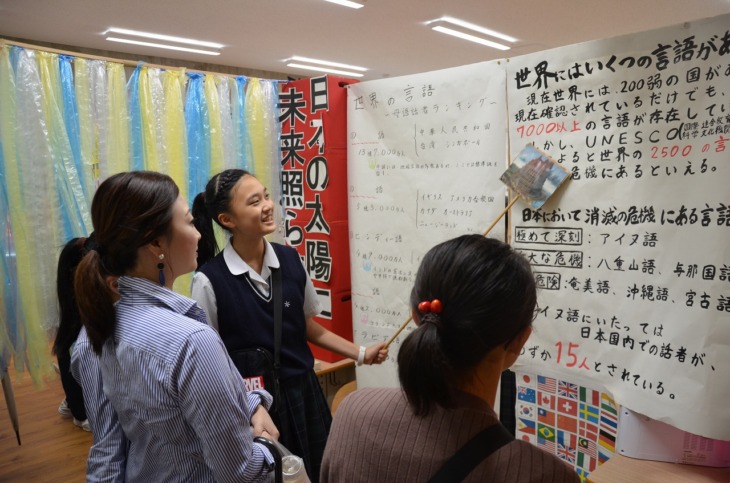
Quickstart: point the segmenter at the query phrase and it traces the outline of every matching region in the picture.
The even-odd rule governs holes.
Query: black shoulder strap
[[[451,483],[460,482],[470,474],[477,465],[488,457],[498,449],[512,441],[514,438],[499,422],[487,428],[476,435],[453,455],[429,481],[429,483]]]
[[[274,343],[274,369],[276,380],[279,381],[280,359],[280,355],[282,332],[282,309],[283,305],[282,286],[282,280],[281,267],[280,267],[272,271],[273,298],[274,312],[274,334],[275,338]]]

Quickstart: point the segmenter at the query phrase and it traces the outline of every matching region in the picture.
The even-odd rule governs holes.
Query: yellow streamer
[[[131,161],[129,153],[129,122],[127,112],[126,78],[123,64],[117,63],[107,63],[108,95],[108,134],[106,158],[108,163],[107,172],[111,174],[127,171],[131,168]]]
[[[145,169],[153,171],[161,171],[160,166],[160,162],[157,151],[157,141],[155,112],[155,108],[151,90],[152,90],[150,79],[150,68],[144,65],[141,69],[139,79],[139,98],[141,118],[141,126],[143,150],[144,162]]]
[[[80,153],[85,172],[85,193],[89,193],[88,205],[91,201],[91,197],[95,190],[95,182],[99,179],[98,166],[98,157],[96,125],[93,121],[93,113],[91,97],[92,90],[89,73],[89,64],[87,60],[82,58],[74,58],[74,82],[78,116],[79,128]]]
[[[183,197],[190,202],[187,191],[188,167],[186,133],[184,114],[184,101],[183,88],[186,78],[185,69],[178,71],[167,71],[163,72],[164,108],[164,133],[163,138],[169,162],[169,174],[177,184]],[[186,274],[176,280],[173,287],[175,291],[186,296],[190,296],[191,289],[192,274]]]
[[[250,136],[252,149],[254,173],[264,186],[270,189],[271,185],[271,181],[269,165],[269,146],[267,146],[267,131],[265,97],[261,83],[258,78],[251,78],[246,92],[246,118]]]
[[[215,175],[224,169],[223,148],[223,144],[221,122],[221,113],[216,82],[219,81],[218,77],[208,73],[205,77],[204,86],[205,94],[208,107],[210,130],[210,171],[209,176]]]
[[[167,71],[163,72],[164,108],[164,123],[163,142],[166,148],[169,162],[169,174],[180,188],[181,195],[190,202],[187,192],[188,167],[183,95],[183,82],[185,78],[184,69],[179,71]]]

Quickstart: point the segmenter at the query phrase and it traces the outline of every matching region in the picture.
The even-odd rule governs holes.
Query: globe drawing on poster
[[[539,209],[568,177],[568,172],[549,156],[528,143],[521,151],[505,172],[501,175],[500,180],[519,195],[533,209]]]

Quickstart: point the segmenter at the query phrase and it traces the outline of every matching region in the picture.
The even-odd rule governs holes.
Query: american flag
[[[578,399],[578,385],[574,384],[564,381],[559,381],[557,387],[558,391],[558,395],[566,397],[570,399]]]
[[[555,444],[554,440],[550,440],[543,438],[540,436],[538,436],[538,446],[552,454],[555,454]]]
[[[538,376],[538,382],[537,386],[538,390],[549,393],[555,393],[556,389],[556,379],[542,376]]]

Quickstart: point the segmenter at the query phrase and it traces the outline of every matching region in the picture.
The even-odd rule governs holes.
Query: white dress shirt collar
[[[279,268],[280,263],[270,243],[264,238],[265,249],[261,275],[254,270],[240,257],[231,244],[230,240],[224,249],[223,256],[225,262],[230,272],[234,275],[240,275],[248,272],[251,280],[264,285],[268,286],[268,281],[272,268]]]

